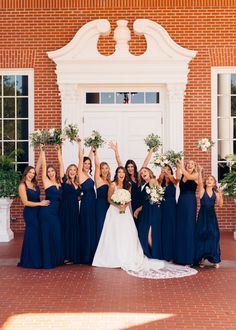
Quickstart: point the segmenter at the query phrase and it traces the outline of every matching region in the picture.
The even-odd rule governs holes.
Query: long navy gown
[[[43,264],[43,268],[47,269],[56,267],[63,264],[62,246],[61,231],[61,225],[59,215],[59,208],[61,200],[62,192],[62,187],[57,188],[55,185],[53,185],[46,189],[45,188],[46,199],[50,201],[49,206],[41,207],[40,212],[40,221],[42,233],[42,244]]]
[[[196,192],[197,184],[194,180],[188,180],[185,182],[183,182],[183,175],[179,183],[180,190],[180,195],[178,200],[177,209],[176,237],[175,252],[175,257],[174,259],[177,264],[184,265],[190,265],[194,264],[195,242],[195,235],[196,215],[196,211],[197,205],[195,193]]]
[[[80,187],[76,187],[72,184],[66,183],[65,180],[62,184],[62,199],[60,207],[60,215],[62,230],[63,259],[73,263],[80,263],[79,256],[80,258],[79,247],[80,241],[79,232],[79,199],[82,191]]]
[[[165,182],[163,182],[161,187],[165,188],[164,199],[161,204],[162,218],[162,245],[163,259],[169,261],[174,259],[175,240],[176,218],[176,200],[175,196],[176,192],[176,188],[172,182],[169,182],[167,186],[166,186]]]
[[[145,185],[141,192],[141,200],[142,210],[139,215],[138,220],[138,233],[139,239],[143,249],[144,254],[148,257],[156,259],[163,259],[162,250],[161,226],[161,209],[160,205],[156,204],[150,204],[146,190],[147,185]],[[152,227],[152,247],[149,246],[148,241],[148,235],[150,227]]]
[[[136,209],[138,209],[141,205],[141,191],[139,185],[138,187],[138,183],[131,180],[131,202],[132,212],[134,213]],[[138,229],[138,219],[135,219],[134,217],[135,224]]]
[[[104,184],[98,188],[97,189],[96,209],[96,220],[97,230],[96,234],[97,238],[97,243],[98,243],[100,238],[103,227],[106,214],[110,204],[109,205],[108,198],[108,190],[109,186],[106,184]]]
[[[85,264],[92,264],[93,259],[96,249],[97,244],[96,233],[96,196],[94,188],[94,182],[90,177],[85,181],[81,185],[83,192],[83,196],[81,201],[80,210],[79,224],[80,240],[80,263]]]
[[[195,256],[195,263],[198,264],[202,259],[206,259],[212,263],[218,263],[221,261],[220,256],[220,233],[217,219],[214,207],[215,205],[216,195],[214,191],[211,197],[205,191],[203,196],[200,201],[201,204],[198,216],[196,227]]]
[[[41,234],[39,220],[39,212],[40,206],[34,207],[25,206],[23,212],[24,219],[25,223],[25,229],[23,242],[20,261],[17,266],[28,268],[42,268],[41,240]],[[34,189],[27,188],[26,191],[28,201],[35,202],[40,202],[40,191],[38,186]]]

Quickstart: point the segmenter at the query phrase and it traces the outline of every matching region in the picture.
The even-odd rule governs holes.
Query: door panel
[[[97,130],[106,140],[108,142],[112,140],[113,142],[117,141],[121,158],[124,166],[127,159],[132,159],[137,163],[138,169],[142,165],[143,161],[147,154],[147,147],[145,144],[144,139],[148,134],[153,133],[157,134],[162,137],[162,129],[161,118],[162,116],[160,111],[124,111],[111,111],[88,111],[84,112],[84,137],[89,136],[93,130]],[[104,147],[99,150],[100,161],[107,161],[112,169],[112,176],[117,166],[113,151],[108,148],[108,143]],[[87,154],[89,150],[86,149],[85,154]]]

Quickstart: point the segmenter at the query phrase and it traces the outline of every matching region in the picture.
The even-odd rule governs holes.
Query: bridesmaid
[[[41,147],[42,152],[42,179],[46,195],[46,199],[50,200],[49,206],[40,209],[40,221],[42,233],[42,242],[43,264],[43,268],[48,269],[58,266],[63,264],[62,250],[61,231],[61,225],[59,215],[59,208],[61,201],[62,192],[61,181],[54,166],[52,165],[46,165],[46,161],[44,147]]]
[[[64,166],[62,158],[61,149],[58,145],[58,158],[60,169],[60,175],[62,182],[62,199],[60,207],[60,217],[62,229],[62,236],[63,256],[65,264],[76,264],[80,262],[79,257],[79,246],[80,242],[79,233],[79,201],[81,197],[82,193],[81,188],[79,184],[78,173],[78,167],[74,164],[70,164],[67,168],[65,173],[64,170]]]
[[[25,224],[25,229],[23,242],[20,261],[17,266],[28,268],[42,268],[41,238],[41,234],[39,220],[39,210],[40,206],[44,207],[49,205],[49,200],[44,200],[40,202],[40,191],[38,185],[37,186],[36,174],[39,170],[40,164],[39,160],[35,168],[31,166],[27,166],[24,171],[19,187],[19,195],[24,206],[23,212]]]
[[[184,167],[183,161],[177,160],[177,171],[176,176],[177,180],[180,180],[179,186],[180,190],[180,195],[178,200],[177,209],[176,237],[175,250],[175,257],[174,259],[177,264],[184,265],[193,265],[194,261],[194,244],[195,234],[196,216],[197,204],[195,195],[197,186],[198,175],[196,163],[192,160],[188,161]],[[180,170],[183,174],[181,176]]]
[[[162,250],[162,246],[161,215],[161,209],[160,205],[156,204],[150,204],[146,190],[147,187],[150,187],[150,183],[151,184],[159,185],[152,171],[148,167],[143,167],[140,172],[142,189],[141,192],[141,206],[134,212],[134,216],[138,219],[139,223],[138,230],[139,239],[143,249],[145,255],[150,258],[159,259],[163,259]]]
[[[215,268],[219,268],[219,263],[221,262],[220,255],[220,233],[216,214],[214,206],[216,202],[220,208],[223,206],[223,200],[221,191],[217,188],[216,184],[216,180],[212,175],[207,176],[203,185],[202,178],[202,169],[200,169],[199,178],[199,184],[200,208],[199,212],[196,226],[195,257],[195,263],[200,265],[200,267],[204,268],[206,258]]]
[[[176,187],[177,181],[174,176],[172,168],[167,164],[162,170],[158,180],[159,184],[165,189],[164,198],[161,204],[162,222],[162,247],[163,259],[171,262],[174,258],[174,253],[175,245],[174,247],[175,237],[176,215],[176,197],[175,199],[176,191]]]
[[[125,168],[127,172],[132,185],[131,190],[131,204],[133,215],[135,211],[141,204],[141,194],[138,177],[139,176],[137,166],[135,162],[130,159],[126,161]],[[110,148],[115,152],[115,156],[117,163],[118,166],[122,166],[122,162],[118,151],[118,145],[111,142],[110,143]],[[154,150],[155,149],[151,148],[148,153],[142,165],[142,168],[147,166],[152,156],[152,154]],[[134,217],[136,226],[137,228],[138,224],[137,218]]]
[[[80,210],[79,224],[80,240],[80,263],[85,264],[92,264],[93,259],[95,252],[97,244],[96,233],[96,196],[94,188],[94,182],[90,176],[92,169],[92,163],[91,158],[93,154],[92,148],[90,152],[90,157],[84,157],[82,150],[81,143],[79,142],[79,165],[78,170],[79,178],[79,182],[83,191],[83,196],[81,201]]]
[[[107,210],[108,210],[110,203],[109,205],[108,198],[108,189],[111,182],[111,178],[110,169],[109,165],[105,162],[99,162],[98,152],[96,149],[95,156],[95,184],[97,192],[96,207],[96,213],[97,235],[97,242],[98,244],[100,238]]]

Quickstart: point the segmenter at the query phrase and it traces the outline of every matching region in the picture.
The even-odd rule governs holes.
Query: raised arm
[[[216,192],[216,201],[218,206],[221,207],[223,206],[223,198],[221,190],[218,188]]]
[[[90,158],[92,164],[93,161],[94,155],[94,154],[96,151],[97,150],[93,147],[91,147],[88,157]]]
[[[109,144],[110,149],[112,149],[113,150],[115,154],[115,158],[118,166],[123,166],[122,162],[120,158],[120,154],[119,156],[117,141],[115,144],[111,141]]]
[[[198,185],[199,193],[199,197],[202,198],[205,190],[204,191],[203,178],[203,168],[199,165],[197,169],[198,169]]]
[[[35,169],[36,175],[39,175],[40,169],[42,165],[42,152],[40,147],[40,149],[39,156],[37,161]]]
[[[40,146],[41,154],[42,170],[42,179],[45,187],[45,181],[47,180],[46,165],[45,149],[46,148],[42,145]]]
[[[79,160],[78,171],[79,177],[81,177],[83,173],[83,162],[84,156],[81,143],[80,141],[77,141],[78,145],[78,156]]]
[[[150,148],[145,159],[144,160],[143,165],[142,163],[142,167],[147,167],[149,162],[150,162],[154,149],[155,148]]]
[[[176,162],[176,179],[178,183],[181,179],[182,175],[180,167],[180,163],[181,163],[180,159],[177,159]]]
[[[65,174],[64,165],[62,157],[61,145],[57,145],[58,163],[59,161],[59,170],[61,181],[62,179],[63,178]]]
[[[98,154],[98,150],[96,148],[96,151],[94,155],[95,159],[95,171],[94,175],[96,187],[98,188],[98,187],[100,183],[101,178],[100,175],[100,163]]]

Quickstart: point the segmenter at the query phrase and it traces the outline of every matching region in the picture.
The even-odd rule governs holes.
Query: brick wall
[[[232,0],[185,0],[168,0],[113,0],[87,0],[54,0],[50,1],[42,0],[1,0],[0,5],[0,68],[34,68],[35,76],[35,129],[46,127],[54,127],[59,128],[61,124],[60,111],[60,100],[56,83],[55,68],[54,64],[48,57],[46,52],[55,50],[65,45],[70,41],[81,26],[94,19],[105,18],[110,21],[113,30],[116,26],[116,19],[128,19],[131,31],[134,20],[138,18],[145,18],[153,20],[162,25],[168,32],[173,40],[184,48],[199,51],[196,57],[190,64],[189,82],[186,92],[184,106],[184,142],[186,158],[193,158],[204,167],[206,173],[210,173],[211,163],[210,153],[200,153],[196,147],[196,138],[204,136],[211,136],[211,66],[236,66],[236,27],[235,23],[236,3]],[[224,208],[217,210],[221,229],[226,230],[232,230],[236,228],[236,204],[231,200],[225,200]],[[12,223],[13,230],[18,231],[23,230],[22,211],[19,200],[15,200],[12,209],[12,216],[17,218],[17,221]],[[132,53],[137,55],[144,52],[146,45],[144,37],[132,35],[130,45]],[[99,51],[107,55],[114,52],[114,42],[111,36],[99,38]],[[55,152],[51,151],[49,161],[55,161]]]

